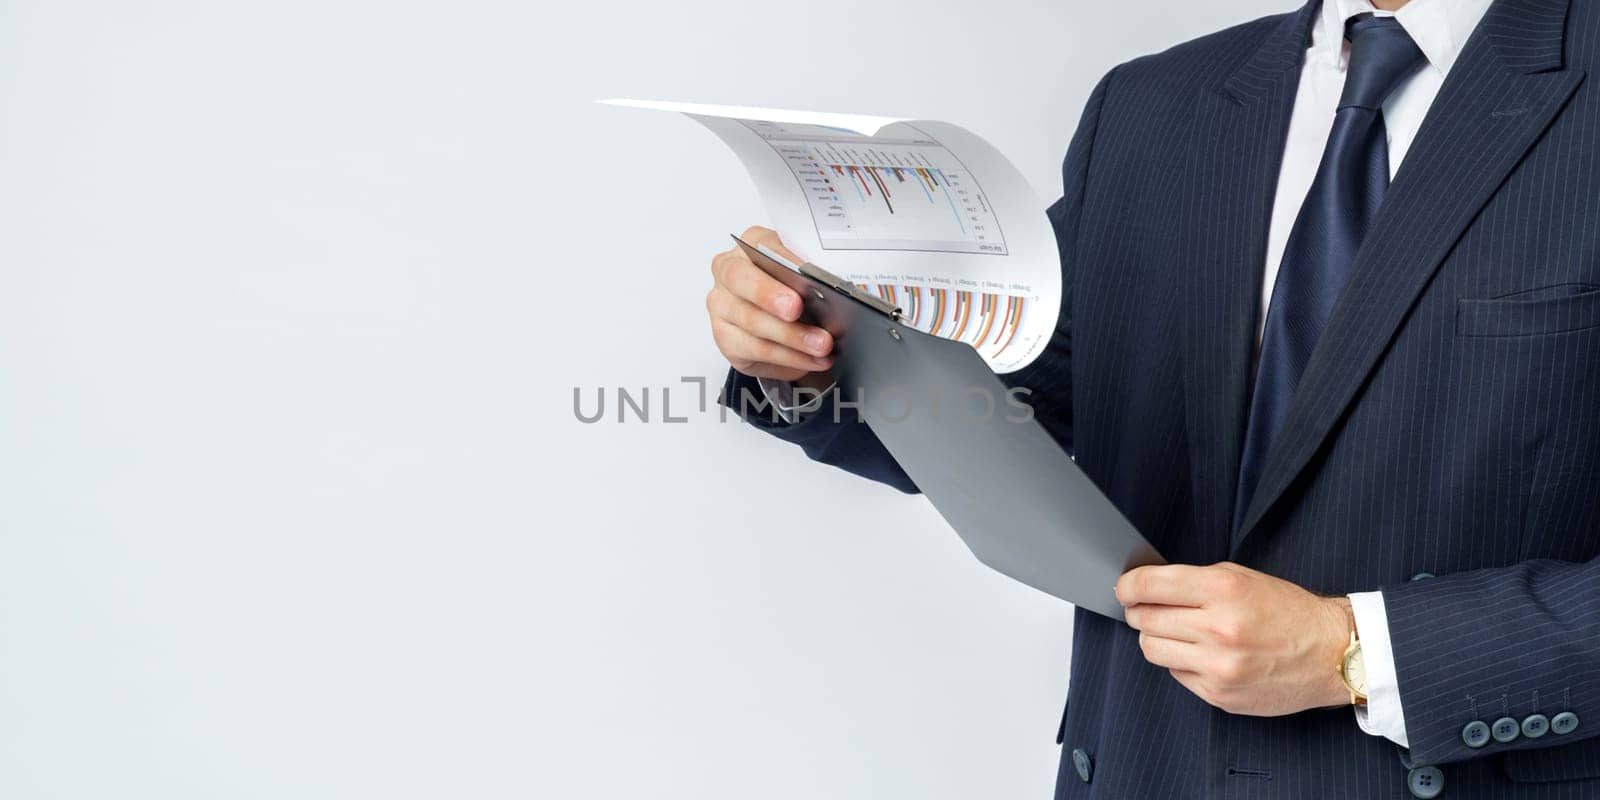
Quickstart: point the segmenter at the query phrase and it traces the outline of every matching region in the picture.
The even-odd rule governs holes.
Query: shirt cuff
[[[1354,706],[1358,724],[1365,733],[1386,738],[1403,747],[1409,747],[1390,637],[1384,600],[1380,590],[1349,594],[1367,678],[1367,704]]]
[[[757,377],[756,381],[768,401],[774,405],[785,422],[796,424],[804,414],[816,411],[822,407],[826,393],[832,390],[833,384],[821,392],[797,387],[792,382],[773,380]]]

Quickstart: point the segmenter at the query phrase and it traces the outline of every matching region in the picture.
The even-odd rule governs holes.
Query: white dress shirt
[[[1364,13],[1395,17],[1425,55],[1427,64],[1399,86],[1383,105],[1391,179],[1400,167],[1427,112],[1466,41],[1481,20],[1492,0],[1412,0],[1394,13],[1376,9],[1368,0],[1324,0],[1308,46],[1289,125],[1270,224],[1257,330],[1258,343],[1291,228],[1310,189],[1329,137],[1344,83],[1349,49],[1343,37],[1346,19]],[[1354,709],[1359,726],[1369,734],[1382,736],[1409,747],[1382,592],[1373,590],[1349,595],[1367,672],[1368,704]],[[761,379],[761,388],[789,421],[821,405],[820,397],[797,406],[791,384]]]
[[[1368,0],[1324,0],[1305,59],[1289,126],[1269,230],[1260,319],[1264,321],[1289,234],[1315,176],[1332,127],[1345,76],[1349,49],[1343,37],[1345,20],[1360,13],[1392,14],[1376,9]],[[1426,114],[1461,49],[1486,12],[1491,0],[1412,0],[1393,14],[1422,51],[1428,63],[1396,89],[1383,105],[1391,179],[1401,165]],[[1409,747],[1382,592],[1374,591],[1350,595],[1367,674],[1367,705],[1354,708],[1358,724],[1366,732]]]

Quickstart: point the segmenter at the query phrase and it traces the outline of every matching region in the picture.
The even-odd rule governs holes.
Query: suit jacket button
[[[1496,742],[1507,743],[1516,739],[1520,733],[1520,725],[1516,720],[1510,717],[1502,717],[1494,722],[1491,728],[1491,735]]]
[[[1436,767],[1430,766],[1424,766],[1411,769],[1408,773],[1408,788],[1411,794],[1420,800],[1430,800],[1437,797],[1442,793],[1444,786],[1444,777],[1442,771]]]
[[[1435,577],[1432,573],[1426,572],[1419,572],[1410,579],[1412,581],[1417,581],[1429,579]]]
[[[1555,734],[1563,734],[1570,733],[1578,727],[1579,719],[1573,712],[1568,711],[1559,713],[1552,718],[1551,723],[1551,728]]]
[[[1092,775],[1092,760],[1085,750],[1081,748],[1075,748],[1071,753],[1071,758],[1074,769],[1081,780],[1086,783],[1090,782]]]
[[[1524,719],[1521,725],[1522,734],[1529,738],[1539,738],[1547,733],[1550,726],[1549,719],[1542,714],[1534,713]]]
[[[1480,748],[1486,745],[1490,739],[1490,730],[1488,725],[1482,721],[1474,720],[1466,725],[1462,731],[1462,740],[1470,748]]]

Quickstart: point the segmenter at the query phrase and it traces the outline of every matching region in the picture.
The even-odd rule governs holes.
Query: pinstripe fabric
[[[1315,8],[1258,20],[1117,67],[1094,90],[1064,165],[1064,197],[1052,207],[1068,291],[1055,341],[1047,355],[1010,381],[1034,388],[1038,415],[1121,509],[1175,562],[1208,563],[1230,558],[1326,594],[1384,590],[1411,752],[1360,731],[1346,708],[1268,719],[1230,716],[1206,706],[1142,659],[1132,630],[1089,613],[1077,614],[1058,798],[1405,798],[1408,766],[1438,765],[1448,798],[1600,798],[1600,503],[1600,107],[1585,80],[1600,47],[1600,6],[1582,0],[1498,0],[1459,57],[1398,173],[1311,362],[1238,535],[1230,535],[1267,228],[1298,68]],[[818,459],[913,492],[915,488],[862,424],[831,425],[825,412],[796,425],[759,423]],[[1577,712],[1577,730],[1470,749],[1460,736],[1468,721]],[[1077,748],[1093,757],[1091,781],[1080,780],[1068,755]],[[725,391],[759,390],[735,373]]]

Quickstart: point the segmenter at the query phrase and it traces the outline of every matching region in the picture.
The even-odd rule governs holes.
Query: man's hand
[[[1140,631],[1140,646],[1149,663],[1167,668],[1176,680],[1209,704],[1231,713],[1256,716],[1280,716],[1312,708],[1349,704],[1350,697],[1335,669],[1347,645],[1353,622],[1347,597],[1322,598],[1290,582],[1226,561],[1210,566],[1169,565],[1138,567],[1124,574],[1116,584],[1116,595],[1126,610],[1127,624]]]
[[[796,382],[811,373],[826,372],[831,366],[832,337],[826,330],[797,322],[803,309],[800,295],[759,269],[737,246],[714,257],[710,265],[715,284],[706,299],[714,341],[734,369],[747,375]],[[764,245],[796,263],[802,261],[784,247],[774,230],[753,226],[740,237],[753,245]]]

